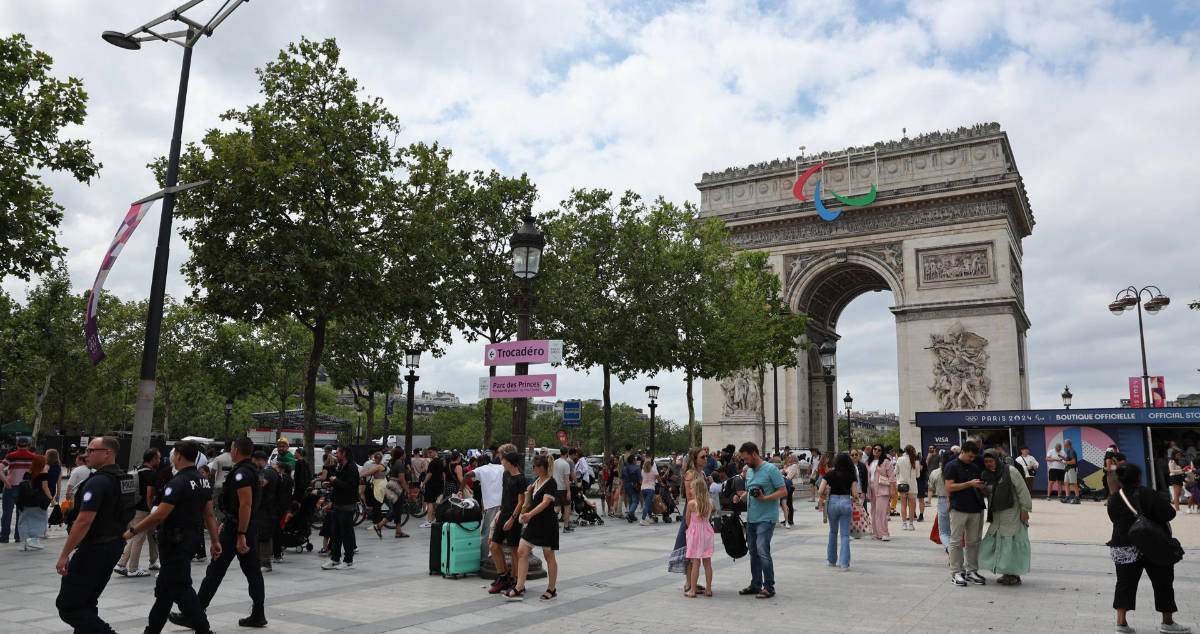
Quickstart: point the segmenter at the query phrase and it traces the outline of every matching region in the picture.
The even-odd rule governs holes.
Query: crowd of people
[[[1031,549],[1028,527],[1034,499],[1033,480],[1042,463],[1024,446],[1014,458],[1002,446],[983,449],[978,437],[940,453],[931,445],[923,456],[911,444],[899,450],[877,444],[838,453],[789,450],[766,456],[751,442],[713,452],[703,446],[659,460],[630,446],[595,469],[577,448],[537,449],[531,441],[523,457],[512,444],[465,452],[436,450],[376,452],[357,465],[348,447],[320,447],[316,470],[310,469],[305,450],[280,439],[271,455],[245,437],[232,442],[227,451],[206,453],[194,442],[178,442],[167,455],[150,448],[136,469],[127,473],[116,467],[117,441],[103,436],[68,458],[74,466],[65,470],[54,448],[38,454],[24,440],[4,458],[2,542],[17,539],[27,551],[43,550],[47,525],[67,524],[70,529],[56,566],[63,579],[57,605],[62,619],[80,631],[110,631],[99,616],[96,603],[111,575],[157,578],[147,632],[159,632],[166,622],[208,632],[205,611],[235,557],[246,580],[252,612],[238,623],[249,628],[266,626],[264,573],[283,560],[286,547],[301,545],[286,528],[295,520],[309,523],[300,510],[313,500],[323,515],[319,530],[322,570],[352,570],[357,549],[356,520],[364,511],[377,538],[393,523],[396,538],[407,538],[400,516],[410,498],[425,503],[426,528],[432,527],[439,504],[450,498],[477,498],[483,511],[481,557],[492,560],[498,574],[488,591],[514,601],[525,598],[529,554],[540,549],[549,575],[541,601],[556,599],[560,535],[601,514],[639,524],[679,521],[667,569],[683,574],[685,597],[713,596],[712,557],[721,516],[745,514],[744,535],[751,580],[738,594],[768,599],[776,595],[771,545],[774,528],[795,526],[796,489],[807,482],[814,508],[828,524],[827,565],[849,571],[852,540],[866,537],[889,542],[889,517],[899,517],[901,530],[914,531],[929,507],[934,521],[930,539],[942,545],[953,586],[986,585],[985,570],[1001,585],[1019,586],[1030,569]],[[1168,498],[1142,483],[1142,471],[1113,446],[1104,454],[1104,495],[1113,530],[1109,546],[1117,577],[1114,598],[1118,632],[1126,632],[1141,572],[1149,575],[1163,632],[1190,631],[1175,622],[1172,553],[1151,552],[1138,542],[1134,522],[1141,516],[1168,530],[1179,509],[1181,490],[1189,491],[1188,512],[1196,503],[1197,456],[1167,447]],[[1078,455],[1066,440],[1044,456],[1051,492],[1065,503],[1079,503]],[[193,589],[189,565],[208,561],[198,592]]]

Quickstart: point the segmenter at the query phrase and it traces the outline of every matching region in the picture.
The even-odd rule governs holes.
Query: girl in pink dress
[[[704,595],[712,597],[712,575],[711,558],[714,551],[715,537],[710,518],[714,510],[711,497],[708,493],[705,480],[701,478],[693,478],[691,484],[693,491],[685,511],[688,518],[688,524],[686,532],[686,556],[689,560],[687,573],[689,590],[684,595],[693,599],[696,595],[696,587],[701,563],[705,569],[706,581],[704,588]]]

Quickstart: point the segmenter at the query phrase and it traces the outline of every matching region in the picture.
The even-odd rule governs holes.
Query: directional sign
[[[479,384],[479,398],[506,398],[547,397],[556,395],[557,379],[556,374],[481,377]]]
[[[563,427],[581,427],[581,418],[582,402],[577,400],[565,401],[563,405]]]
[[[485,346],[484,361],[486,366],[509,365],[520,363],[558,363],[562,361],[563,344],[562,340],[525,340],[520,341],[489,344]]]

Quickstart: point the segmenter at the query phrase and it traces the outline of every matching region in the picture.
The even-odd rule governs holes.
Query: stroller
[[[660,514],[664,523],[671,523],[673,514],[677,516],[677,519],[681,519],[682,515],[678,508],[676,499],[671,492],[671,487],[658,483],[655,489],[655,497],[662,500],[663,506],[661,514],[658,508],[654,508],[654,521],[657,522]]]
[[[297,502],[293,502],[281,522],[282,534],[282,547],[287,548],[295,548],[295,552],[312,551],[314,546],[310,541],[312,517],[318,501],[318,496],[314,491],[310,491]]]
[[[577,484],[572,483],[570,489],[572,509],[576,516],[578,524],[586,523],[590,525],[603,525],[604,521],[597,512],[595,504],[589,501],[586,497],[581,486]]]

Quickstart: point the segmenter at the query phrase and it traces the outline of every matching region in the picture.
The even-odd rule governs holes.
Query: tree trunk
[[[758,405],[761,436],[761,447],[763,456],[770,456],[766,448],[767,442],[765,410],[765,400],[764,389],[765,367],[761,363],[757,368],[757,384],[759,401]]]
[[[32,431],[32,436],[33,442],[36,446],[37,437],[40,427],[43,414],[42,407],[50,386],[53,370],[53,366],[48,366],[42,390],[36,395],[34,407],[35,413],[35,419]]]
[[[489,398],[486,400],[484,412],[484,423],[483,448],[490,447],[492,441],[493,431],[493,399]],[[489,366],[489,377],[496,377],[496,366]]]
[[[603,379],[603,391],[602,395],[603,403],[604,427],[603,444],[604,442],[604,458],[606,462],[612,457],[612,422],[610,392],[611,380],[610,369],[608,364],[602,365]]]
[[[327,322],[323,315],[316,318],[312,329],[313,341],[305,376],[304,389],[304,436],[305,458],[315,470],[316,466],[314,460],[316,414],[315,407],[315,387],[317,375],[325,343],[326,328]]]
[[[693,385],[694,379],[690,371],[686,375],[685,379],[686,387],[686,398],[688,409],[689,445],[689,449],[697,446],[695,423],[695,414],[693,390]]]
[[[373,442],[374,438],[375,393],[373,389],[368,391],[366,396],[367,406],[366,442]]]
[[[168,383],[163,390],[163,401],[164,405],[163,412],[163,437],[164,441],[169,439],[169,426],[171,403],[171,393],[170,384]]]

